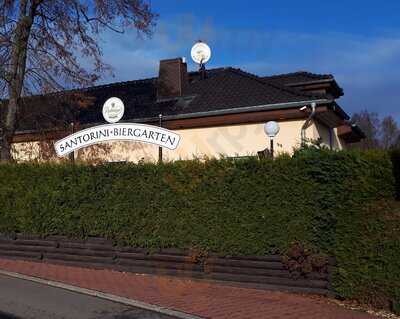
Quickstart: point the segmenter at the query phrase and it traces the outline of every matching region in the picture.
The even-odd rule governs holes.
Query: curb
[[[136,300],[118,296],[93,290],[70,285],[55,281],[47,280],[18,273],[6,271],[0,269],[0,274],[3,275],[16,278],[30,281],[54,287],[64,289],[70,291],[87,295],[100,298],[134,307],[139,308],[174,317],[181,319],[204,319],[206,318],[197,316],[183,312],[170,309],[164,307],[146,303]]]

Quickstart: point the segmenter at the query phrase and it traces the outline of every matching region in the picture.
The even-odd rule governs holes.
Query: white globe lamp
[[[278,123],[274,121],[268,121],[264,126],[264,130],[267,136],[268,136],[271,138],[275,137],[279,132],[280,128]]]
[[[271,155],[273,158],[274,154],[274,144],[273,140],[275,136],[279,133],[280,128],[278,123],[274,121],[270,121],[264,124],[264,131],[266,135],[270,138],[270,149]]]

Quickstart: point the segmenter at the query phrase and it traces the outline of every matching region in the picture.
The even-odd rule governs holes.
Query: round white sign
[[[204,64],[208,62],[211,56],[211,50],[209,46],[206,43],[202,42],[198,42],[192,47],[191,52],[191,56],[194,62],[198,63],[199,64]]]
[[[119,121],[123,117],[124,113],[124,105],[121,99],[120,99],[116,97],[111,97],[104,103],[102,113],[105,120],[110,123],[115,123]]]

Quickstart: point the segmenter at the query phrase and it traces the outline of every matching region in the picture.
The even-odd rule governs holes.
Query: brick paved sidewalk
[[[264,318],[273,319],[284,318],[309,319],[313,318],[324,319],[360,319],[377,318],[364,313],[355,312],[330,304],[323,300],[316,300],[309,297],[293,294],[227,286],[214,283],[202,282],[169,277],[125,273],[108,270],[99,270],[34,262],[0,259],[0,269],[59,282],[116,295],[188,313],[207,318],[228,318],[232,319],[241,318]]]

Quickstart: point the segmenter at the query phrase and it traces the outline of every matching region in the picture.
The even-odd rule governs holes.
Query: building
[[[341,149],[363,138],[363,133],[354,125],[348,124],[349,117],[336,101],[343,95],[343,91],[337,83],[332,75],[323,75],[301,72],[265,77],[257,76],[235,68],[219,68],[195,72],[187,72],[187,64],[180,58],[160,61],[159,76],[155,78],[116,83],[72,91],[67,91],[46,95],[25,98],[19,116],[18,127],[14,140],[14,153],[17,160],[40,158],[44,142],[49,143],[80,129],[104,123],[102,112],[103,103],[110,97],[117,96],[125,103],[125,114],[121,121],[159,125],[159,115],[162,114],[162,126],[177,132],[181,135],[181,143],[175,151],[164,150],[163,159],[169,160],[224,156],[235,157],[254,155],[267,148],[269,142],[263,130],[264,123],[271,120],[278,121],[280,125],[280,131],[275,140],[275,152],[291,152],[301,144],[302,129],[307,140],[318,140],[323,144],[333,149]],[[94,153],[92,147],[75,152],[75,158],[87,160],[94,156],[99,156],[111,161],[158,161],[158,146],[136,142],[113,142]],[[314,114],[311,105],[316,105]]]

